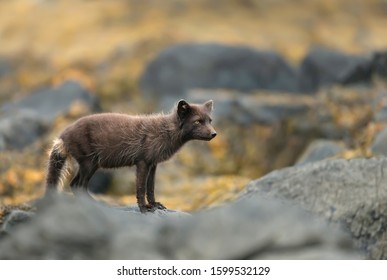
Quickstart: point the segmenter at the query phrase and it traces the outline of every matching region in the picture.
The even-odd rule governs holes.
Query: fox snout
[[[209,138],[205,139],[209,141],[216,137],[217,133],[212,126],[210,128],[209,126],[209,131],[207,135],[209,136],[207,137]]]

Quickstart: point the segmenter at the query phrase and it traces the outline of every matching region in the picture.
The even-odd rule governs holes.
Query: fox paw
[[[163,210],[167,209],[164,205],[159,202],[155,202],[150,204],[154,209],[158,209]]]
[[[144,204],[146,205],[139,205],[140,211],[141,213],[154,212],[155,210],[155,209],[152,205],[148,204]]]

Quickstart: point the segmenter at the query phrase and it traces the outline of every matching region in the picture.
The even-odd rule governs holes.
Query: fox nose
[[[217,134],[218,133],[215,132],[211,133],[211,137],[214,138]]]

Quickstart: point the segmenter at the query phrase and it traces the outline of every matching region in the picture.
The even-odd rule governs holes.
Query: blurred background
[[[43,194],[48,150],[52,142],[66,126],[83,115],[104,111],[110,111],[135,114],[170,110],[178,99],[184,98],[194,103],[211,99],[215,100],[214,124],[219,135],[209,143],[189,143],[171,160],[160,165],[156,179],[157,198],[169,208],[191,211],[215,205],[236,197],[248,182],[276,169],[333,157],[353,158],[387,154],[387,131],[384,126],[387,119],[387,0],[163,0],[104,0],[0,0],[0,205],[20,204],[39,197]],[[102,171],[95,175],[90,186],[96,197],[117,204],[135,203],[134,188],[134,168]]]

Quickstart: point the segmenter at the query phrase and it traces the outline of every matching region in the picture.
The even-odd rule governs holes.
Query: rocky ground
[[[0,3],[0,35],[6,39],[0,51],[0,259],[283,259],[387,259],[386,238],[386,197],[384,164],[387,153],[387,45],[386,22],[384,1],[353,2],[349,1],[280,1],[276,4],[265,1],[170,1],[161,7],[156,0],[143,3],[132,1],[72,1],[36,2],[21,0]],[[168,110],[181,98],[197,103],[213,98],[215,106],[213,117],[218,136],[209,143],[188,143],[172,160],[160,165],[156,179],[157,198],[171,210],[141,215],[135,205],[133,170],[122,169],[97,172],[90,184],[90,190],[98,202],[65,194],[42,200],[47,156],[51,143],[64,127],[81,116],[102,111],[139,113]],[[334,41],[327,35],[337,31],[338,36]],[[23,20],[14,21],[13,13],[18,13]],[[49,28],[44,23],[54,19],[53,25]],[[299,13],[299,4],[309,13]],[[350,2],[352,9],[341,9]]]

